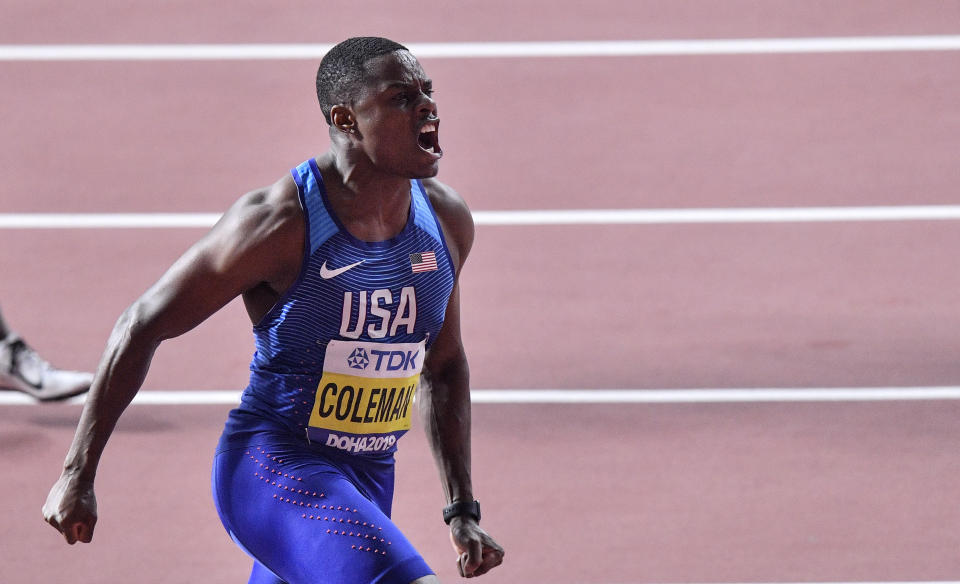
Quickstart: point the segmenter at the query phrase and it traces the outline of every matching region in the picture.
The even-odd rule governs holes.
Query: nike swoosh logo
[[[342,274],[355,267],[363,263],[366,260],[360,260],[360,261],[335,269],[328,269],[325,260],[320,269],[320,277],[323,279],[330,279]]]

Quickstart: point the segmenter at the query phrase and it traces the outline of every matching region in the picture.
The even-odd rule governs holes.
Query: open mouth
[[[437,157],[442,156],[442,150],[439,145],[438,128],[438,122],[431,122],[421,126],[417,142],[421,149]]]

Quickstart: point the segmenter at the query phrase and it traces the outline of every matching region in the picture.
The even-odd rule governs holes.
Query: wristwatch
[[[462,515],[471,515],[478,523],[481,518],[480,503],[474,499],[473,501],[457,501],[450,504],[443,508],[443,520],[448,526],[453,518]]]

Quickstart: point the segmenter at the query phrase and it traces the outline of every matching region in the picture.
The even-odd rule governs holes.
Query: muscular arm
[[[193,246],[145,293],[128,308],[118,320],[109,339],[84,408],[60,478],[51,491],[44,508],[44,518],[64,534],[69,543],[90,541],[96,519],[96,506],[93,494],[93,483],[100,458],[118,419],[138,391],[146,375],[155,350],[162,341],[189,331],[240,294],[266,286],[280,292],[296,278],[302,251],[304,230],[293,181],[288,177],[270,188],[247,194],[229,209],[208,234]]]
[[[421,416],[425,425],[426,433],[441,475],[442,485],[447,502],[473,501],[470,452],[471,413],[468,363],[460,340],[459,321],[459,285],[455,286],[447,307],[444,326],[427,356],[424,369],[424,383],[418,401]]]
[[[461,338],[460,321],[459,272],[473,243],[474,227],[469,210],[457,194],[437,181],[424,181],[443,228],[457,271],[455,284],[447,305],[444,324],[428,354],[424,366],[424,383],[417,399],[426,434],[438,468],[447,502],[473,500],[470,451],[471,409],[468,365]],[[451,541],[459,556],[458,565],[462,575],[469,577],[482,575],[502,562],[503,550],[490,536],[483,531],[472,517],[460,516],[451,520]]]

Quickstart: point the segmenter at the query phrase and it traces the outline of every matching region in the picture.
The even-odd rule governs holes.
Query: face
[[[417,60],[408,51],[397,51],[367,61],[368,78],[352,105],[355,123],[355,141],[379,170],[407,178],[428,178],[437,174],[442,153],[438,138],[439,121],[436,104],[432,98],[432,82],[425,74]]]

